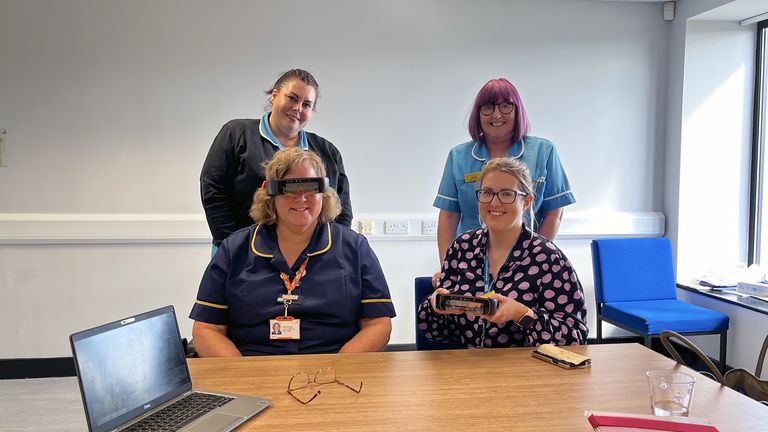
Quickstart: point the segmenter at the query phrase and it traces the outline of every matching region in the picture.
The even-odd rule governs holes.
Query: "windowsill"
[[[696,293],[732,304],[760,313],[768,315],[768,301],[753,297],[748,295],[738,294],[734,292],[730,292],[714,291],[708,288],[702,287],[698,285],[690,283],[677,283],[677,288]]]

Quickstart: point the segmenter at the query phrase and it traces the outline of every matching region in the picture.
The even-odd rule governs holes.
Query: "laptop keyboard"
[[[222,406],[234,398],[224,396],[206,393],[194,392],[154,413],[147,417],[123,430],[125,432],[172,432],[180,429],[188,424],[195,419],[218,407]]]

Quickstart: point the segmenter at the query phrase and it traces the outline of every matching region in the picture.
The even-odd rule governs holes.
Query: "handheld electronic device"
[[[270,180],[266,185],[267,194],[271,196],[287,194],[308,193],[323,193],[327,191],[329,184],[328,177],[310,177],[308,178],[298,178],[290,179]]]
[[[492,315],[496,313],[498,306],[498,300],[484,297],[467,296],[446,294],[435,294],[435,303],[438,309],[443,310],[455,309],[473,315]]]

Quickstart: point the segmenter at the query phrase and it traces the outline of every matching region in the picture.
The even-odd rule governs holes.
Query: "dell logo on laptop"
[[[132,317],[121,321],[120,322],[121,325],[125,325],[131,323],[135,321],[135,318]]]
[[[145,410],[151,408],[151,404],[149,402],[147,405],[146,403],[143,407]]]

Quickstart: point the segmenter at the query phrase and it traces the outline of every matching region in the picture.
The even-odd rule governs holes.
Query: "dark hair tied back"
[[[289,70],[281,74],[272,87],[266,91],[266,94],[271,94],[273,90],[278,90],[284,86],[284,85],[293,80],[299,80],[315,89],[317,97],[319,97],[319,84],[311,73],[303,69],[297,69],[299,68]]]

